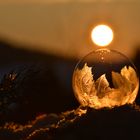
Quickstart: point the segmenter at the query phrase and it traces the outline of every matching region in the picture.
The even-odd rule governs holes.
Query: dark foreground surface
[[[25,125],[21,125],[12,123],[7,123],[4,127],[0,129],[0,139],[3,140],[81,140],[90,139],[97,140],[108,139],[112,140],[127,139],[139,139],[140,123],[140,111],[136,110],[134,106],[125,106],[117,108],[111,109],[103,109],[101,110],[87,109],[87,114],[81,113],[86,111],[86,109],[83,110],[78,108],[77,110],[69,111],[59,114],[45,114],[38,117],[33,121]]]
[[[53,95],[48,94],[48,95],[44,94],[43,88],[45,85],[39,90],[37,84],[33,79],[39,74],[38,71],[33,71],[33,69],[23,69],[23,71],[18,73],[14,72],[5,75],[2,80],[0,86],[0,96],[1,94],[0,103],[0,115],[1,119],[0,121],[1,125],[0,130],[0,140],[72,140],[80,140],[91,139],[96,140],[109,139],[113,140],[126,139],[139,139],[140,125],[140,110],[139,106],[135,104],[131,105],[127,105],[110,109],[106,108],[98,110],[93,109],[89,108],[78,107],[77,103],[69,103],[73,98],[67,98],[67,96],[57,96],[53,90],[51,91],[51,87],[46,89]],[[59,89],[57,86],[57,84],[52,84]],[[68,111],[71,108],[78,108]],[[62,106],[64,105],[68,105],[68,102],[70,106]],[[34,88],[33,83],[36,84]]]

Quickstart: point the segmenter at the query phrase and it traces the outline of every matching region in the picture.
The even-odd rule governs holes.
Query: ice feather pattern
[[[73,85],[76,97],[81,104],[81,105],[86,106],[90,106],[90,107],[98,109],[98,108],[109,107],[120,106],[126,104],[132,104],[134,101],[136,97],[138,90],[139,84],[137,76],[135,70],[130,66],[128,66],[128,69],[125,65],[121,70],[120,73],[112,71],[112,76],[113,88],[111,88],[105,74],[101,75],[95,82],[94,77],[94,76],[92,73],[92,67],[88,67],[86,63],[85,63],[84,67],[80,70],[81,69],[77,69],[74,73],[73,78]]]

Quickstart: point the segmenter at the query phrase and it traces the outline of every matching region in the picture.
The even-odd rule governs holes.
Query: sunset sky
[[[16,44],[21,45],[28,49],[39,50],[48,53],[55,54],[72,57],[80,57],[93,50],[97,48],[92,42],[90,38],[91,29],[98,24],[104,23],[110,25],[114,31],[114,40],[110,47],[110,48],[118,50],[126,54],[131,57],[134,51],[135,46],[140,45],[140,29],[139,25],[140,21],[140,0],[26,0],[22,1],[16,0],[0,0],[0,35],[1,39],[6,39]]]

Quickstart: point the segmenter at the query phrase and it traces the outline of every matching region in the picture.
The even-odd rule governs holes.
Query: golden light
[[[94,28],[93,29],[91,33],[91,36],[92,40],[96,45],[101,46],[106,46],[110,44],[112,42],[113,38],[113,32],[111,28],[109,26],[105,25],[101,24],[103,25],[98,25]]]
[[[135,100],[138,93],[139,85],[139,79],[135,68],[133,64],[129,59],[119,52],[107,49],[107,48],[98,49],[90,53],[80,60],[76,66],[76,67],[73,74],[73,88],[75,96],[79,102],[82,106],[88,106],[92,108],[98,109],[106,107],[111,108],[118,106],[121,106],[127,104],[133,104]],[[122,60],[126,60],[126,63],[121,64],[116,61],[115,63],[112,58],[116,58],[118,57]],[[119,67],[117,67],[118,65],[119,63]]]

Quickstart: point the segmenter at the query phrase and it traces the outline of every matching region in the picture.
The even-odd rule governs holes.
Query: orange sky
[[[74,2],[74,0],[51,0],[51,6],[47,1],[41,0],[37,0],[33,2],[28,0],[24,1],[26,5],[21,2],[14,0],[14,3],[10,4],[8,0],[2,0],[0,4],[0,33],[1,37],[5,37],[16,43],[23,44],[27,45],[29,49],[34,49],[51,53],[63,55],[66,55],[70,57],[80,57],[92,50],[98,47],[94,46],[89,37],[92,28],[99,23],[106,23],[112,26],[115,32],[114,41],[111,47],[115,49],[119,50],[130,56],[132,55],[134,48],[140,41],[139,37],[140,35],[140,30],[139,26],[140,20],[140,1],[125,1],[107,0],[101,0],[93,2],[88,3]],[[34,4],[38,2],[41,4]],[[85,1],[83,0],[76,0],[79,1]],[[67,3],[62,3],[64,1]]]

